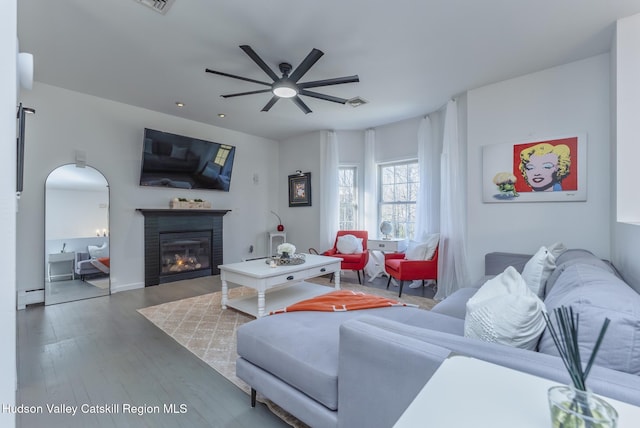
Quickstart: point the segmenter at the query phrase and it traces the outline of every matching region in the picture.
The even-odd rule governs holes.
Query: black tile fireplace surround
[[[140,209],[136,209],[144,215],[145,281],[145,286],[151,286],[175,281],[219,274],[219,270],[217,266],[223,263],[223,216],[230,210],[180,209]],[[194,235],[206,236],[210,246],[209,251],[200,251],[208,258],[205,263],[199,262],[200,266],[192,269],[178,270],[163,273],[163,264],[166,265],[161,256],[161,242],[168,236],[178,236],[182,233],[189,241]],[[188,251],[192,254],[193,249],[184,249]]]

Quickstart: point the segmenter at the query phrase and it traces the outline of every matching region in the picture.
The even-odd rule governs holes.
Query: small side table
[[[370,276],[369,282],[373,282],[374,279],[384,275],[388,277],[389,275],[385,270],[384,252],[397,252],[399,249],[399,243],[404,239],[396,238],[386,240],[384,239],[368,239],[367,246],[371,256],[375,263],[376,272]]]
[[[281,244],[286,242],[286,232],[282,231],[283,232],[275,231],[273,232],[269,232],[269,247],[268,252],[269,250],[269,256],[273,256],[276,252],[274,246],[274,237],[276,242],[275,243],[277,249],[277,245]]]
[[[64,253],[53,253],[48,255],[48,260],[47,272],[48,282],[51,282],[51,279],[59,277],[69,276],[73,279],[75,279],[74,261],[75,261],[75,252],[66,252]],[[64,264],[68,265],[68,270],[60,273],[52,274],[52,264]]]

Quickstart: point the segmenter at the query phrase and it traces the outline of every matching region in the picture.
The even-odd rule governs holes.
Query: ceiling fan
[[[349,100],[307,90],[311,88],[348,83],[360,82],[357,75],[328,79],[297,83],[303,76],[325,53],[314,48],[293,72],[291,64],[287,63],[280,63],[279,67],[282,77],[278,76],[257,54],[250,46],[241,44],[240,48],[274,81],[270,83],[212,70],[207,68],[206,72],[268,86],[268,89],[222,95],[223,98],[228,98],[263,93],[272,92],[273,96],[267,104],[263,107],[262,111],[269,111],[280,98],[290,98],[306,115],[312,110],[300,99],[299,95],[307,96],[337,103],[344,104]]]

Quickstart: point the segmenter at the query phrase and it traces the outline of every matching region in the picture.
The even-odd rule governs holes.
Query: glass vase
[[[552,428],[615,428],[617,424],[618,415],[616,410],[608,403],[604,400],[596,396],[589,391],[583,391],[567,386],[553,386],[548,391],[548,397],[551,414]]]
[[[289,253],[283,251],[281,254],[280,258],[283,259],[289,259],[290,257]]]

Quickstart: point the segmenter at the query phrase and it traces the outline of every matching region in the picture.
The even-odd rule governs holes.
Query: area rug
[[[86,282],[98,288],[103,289],[108,289],[109,287],[109,278],[101,278],[91,279],[91,278],[86,280]]]
[[[236,328],[256,318],[236,311],[221,309],[221,291],[144,308],[137,311],[183,346],[248,394],[250,393],[250,387],[235,375],[236,347]],[[292,426],[299,428],[307,426],[259,395],[259,400],[265,403],[271,411]],[[342,283],[342,289],[358,291],[397,299],[397,293],[354,284]],[[429,310],[437,303],[431,299],[407,295],[398,300]],[[243,287],[229,289],[229,299],[255,294],[255,290]],[[323,278],[314,278],[313,282],[328,285],[328,280]]]

